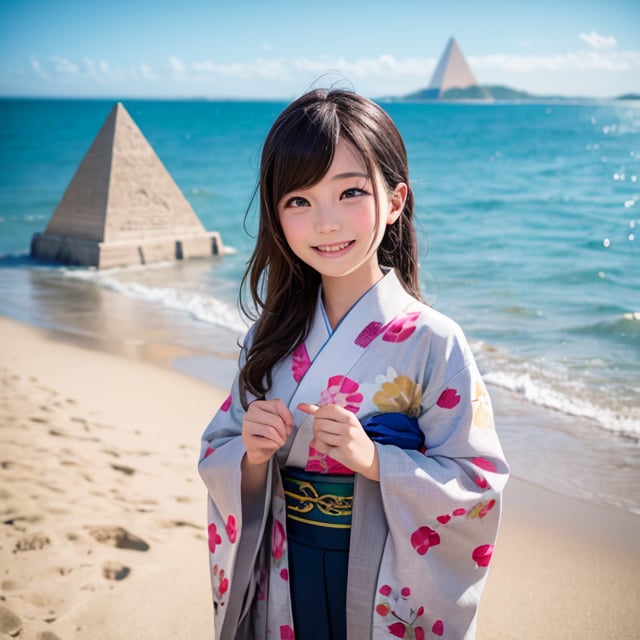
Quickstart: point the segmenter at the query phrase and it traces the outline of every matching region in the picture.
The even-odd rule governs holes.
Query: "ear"
[[[387,224],[393,224],[401,215],[405,205],[408,193],[408,187],[406,183],[400,182],[396,186],[391,194],[389,204],[389,209],[387,215]]]

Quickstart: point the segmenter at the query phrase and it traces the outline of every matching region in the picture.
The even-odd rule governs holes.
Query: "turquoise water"
[[[470,338],[486,380],[532,406],[553,408],[562,419],[587,421],[602,438],[638,448],[640,428],[640,103],[578,104],[384,104],[406,140],[417,207],[423,292],[430,303],[459,322]],[[43,325],[99,336],[119,319],[97,320],[106,310],[104,299],[133,302],[149,322],[134,339],[144,341],[170,327],[171,341],[210,352],[232,354],[243,324],[236,310],[237,284],[254,241],[242,224],[255,184],[261,141],[284,103],[125,101],[126,107],[177,182],[207,228],[220,231],[231,252],[222,259],[103,272],[33,264],[27,257],[31,235],[43,228],[113,104],[105,101],[32,101],[0,100],[0,313]],[[255,212],[249,212],[248,228],[255,228]]]

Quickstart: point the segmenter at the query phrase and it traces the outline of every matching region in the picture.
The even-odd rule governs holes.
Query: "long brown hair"
[[[405,289],[416,298],[422,298],[419,286],[416,235],[413,223],[413,194],[410,186],[406,150],[398,130],[386,112],[373,102],[352,92],[340,90],[312,90],[294,101],[277,118],[266,138],[262,151],[258,189],[260,214],[257,242],[241,282],[240,305],[244,313],[256,322],[240,375],[240,384],[244,403],[247,391],[261,399],[272,386],[272,367],[302,343],[308,334],[321,279],[318,273],[299,259],[288,246],[281,227],[277,206],[283,196],[292,191],[317,184],[329,170],[339,138],[344,137],[360,154],[370,176],[381,175],[390,194],[399,182],[407,183],[408,192],[403,212],[393,224],[388,225],[378,251],[378,264],[394,268]],[[247,287],[255,310],[245,303]]]

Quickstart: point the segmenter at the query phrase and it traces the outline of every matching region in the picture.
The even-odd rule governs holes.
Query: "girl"
[[[421,301],[412,196],[403,141],[388,115],[374,103],[351,92],[315,90],[293,102],[275,121],[262,150],[259,187],[260,221],[258,240],[243,281],[260,313],[245,339],[232,392],[204,432],[199,471],[209,490],[209,542],[216,638],[324,640],[441,637],[474,638],[477,608],[495,540],[507,467],[495,432],[490,401],[461,328]]]

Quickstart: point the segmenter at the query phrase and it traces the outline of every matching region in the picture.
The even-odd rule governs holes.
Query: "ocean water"
[[[408,149],[419,236],[422,286],[427,302],[456,319],[469,337],[484,376],[506,404],[503,430],[519,469],[537,469],[522,475],[551,487],[599,499],[640,513],[640,132],[640,103],[605,102],[601,103],[499,104],[384,103],[403,135]],[[44,229],[74,172],[114,103],[107,101],[0,100],[0,314],[107,342],[123,341],[131,348],[167,342],[204,357],[175,363],[226,387],[233,366],[208,366],[207,356],[232,364],[245,325],[236,308],[238,283],[253,244],[257,212],[248,208],[255,186],[262,139],[285,103],[125,101],[125,105],[208,229],[220,231],[229,252],[222,258],[104,271],[35,263],[28,258],[31,235]]]

